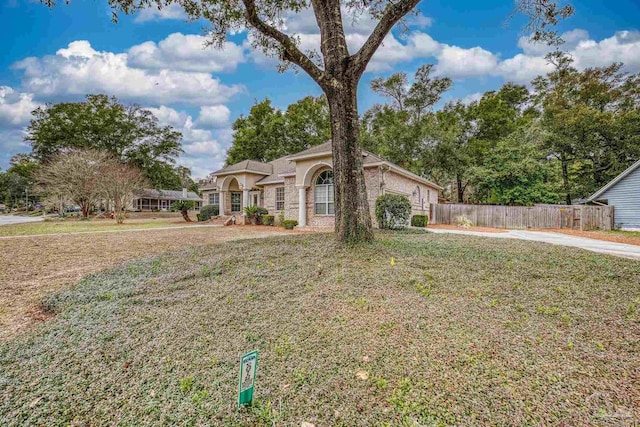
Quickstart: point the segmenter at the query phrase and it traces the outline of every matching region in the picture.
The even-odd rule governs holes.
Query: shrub
[[[287,219],[282,222],[283,227],[288,230],[292,230],[294,227],[298,225],[298,221],[296,220]]]
[[[258,207],[255,213],[255,214],[258,224],[262,224],[264,216],[268,214],[268,210],[267,209],[262,207]]]
[[[409,221],[411,210],[411,205],[409,200],[406,196],[391,194],[387,194],[379,197],[376,201],[375,213],[380,229],[405,229]]]
[[[454,224],[460,227],[467,228],[468,228],[474,225],[473,224],[471,220],[466,217],[462,215],[461,216],[457,216],[454,220]]]
[[[206,205],[201,208],[200,213],[198,220],[201,221],[207,221],[211,219],[211,217],[218,216],[219,214],[219,206],[210,205]]]
[[[411,221],[411,225],[415,227],[426,227],[428,224],[428,215],[424,214],[420,214],[412,216]]]
[[[266,215],[262,216],[262,221],[265,226],[273,226],[275,221],[275,219],[274,215]]]
[[[278,219],[278,224],[279,226],[283,226],[283,223],[285,219],[285,215],[284,210],[282,210],[279,212]]]

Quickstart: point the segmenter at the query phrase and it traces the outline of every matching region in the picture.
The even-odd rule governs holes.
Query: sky
[[[120,16],[117,23],[112,22],[108,2],[100,0],[62,2],[51,9],[33,0],[0,0],[0,143],[0,168],[6,170],[12,155],[31,151],[23,136],[33,110],[48,103],[83,100],[86,94],[102,93],[116,96],[124,103],[137,103],[154,112],[161,122],[183,132],[183,153],[177,163],[191,168],[194,178],[203,177],[221,166],[232,140],[231,124],[241,115],[246,115],[254,102],[269,98],[275,107],[283,109],[304,96],[322,94],[316,84],[301,71],[278,72],[275,60],[252,48],[245,32],[229,35],[223,50],[205,46],[207,22],[188,22],[180,8],[146,9],[130,16]],[[359,108],[361,113],[382,100],[369,89],[370,80],[401,71],[411,75],[423,64],[434,64],[435,75],[452,77],[454,87],[443,96],[442,103],[457,99],[470,102],[508,82],[528,85],[534,77],[549,71],[550,67],[543,58],[549,47],[531,43],[523,30],[527,18],[512,15],[514,4],[512,0],[422,0],[417,13],[408,20],[408,32],[395,28],[373,58],[359,85]],[[623,62],[627,72],[640,72],[640,0],[574,0],[575,15],[556,26],[565,41],[563,49],[570,53],[579,69]],[[303,49],[315,49],[320,37],[311,10],[285,16],[284,28],[288,34],[297,34]],[[350,51],[355,52],[364,42],[376,23],[368,16],[353,19],[345,9],[345,27]]]

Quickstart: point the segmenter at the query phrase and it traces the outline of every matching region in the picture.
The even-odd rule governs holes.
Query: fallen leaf
[[[361,370],[356,373],[356,377],[362,380],[366,380],[370,377],[369,376],[368,372]]]

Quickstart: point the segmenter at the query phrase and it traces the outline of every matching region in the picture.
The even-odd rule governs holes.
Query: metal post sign
[[[258,351],[256,350],[241,356],[239,381],[238,400],[238,407],[245,405],[251,405],[253,400],[255,381],[257,369],[258,355]]]

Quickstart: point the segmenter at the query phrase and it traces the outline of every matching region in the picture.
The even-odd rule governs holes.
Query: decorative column
[[[306,193],[307,187],[303,186],[298,186],[299,194],[299,198],[298,202],[299,210],[298,222],[299,227],[306,227]]]
[[[220,216],[224,216],[225,214],[225,204],[224,206],[225,200],[225,193],[221,191],[219,193],[219,214]]]
[[[244,212],[244,208],[249,206],[250,204],[249,193],[249,189],[245,188],[243,188],[243,204],[242,208],[243,216],[246,216],[246,213]]]

